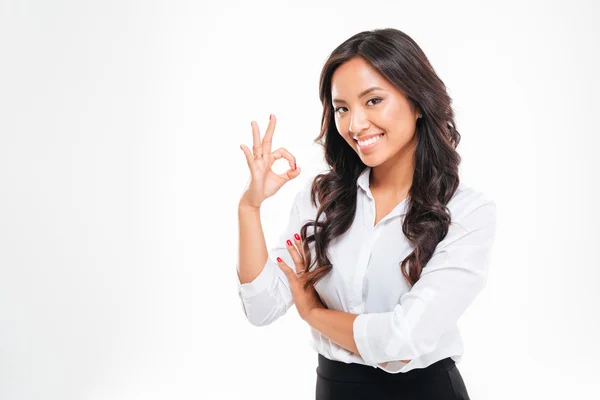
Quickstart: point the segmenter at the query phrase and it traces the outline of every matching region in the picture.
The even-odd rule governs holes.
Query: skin
[[[372,167],[370,186],[372,191],[387,194],[381,200],[389,200],[397,204],[404,199],[412,183],[414,167],[414,155],[418,139],[415,134],[416,123],[421,110],[413,110],[406,96],[361,57],[356,57],[341,65],[332,75],[332,96],[335,113],[335,124],[339,133],[357,153],[365,165]],[[353,136],[364,137],[376,133],[385,133],[373,151],[366,153],[362,152]],[[379,87],[383,90],[376,90],[359,97],[360,93],[372,87]]]
[[[335,101],[333,105],[335,109],[335,124],[339,133],[356,152],[364,163],[373,169],[370,178],[370,187],[376,203],[376,215],[375,224],[385,216],[406,197],[412,183],[414,167],[414,156],[417,140],[415,133],[416,123],[421,112],[417,109],[413,109],[406,96],[363,59],[357,56],[337,68],[332,77],[332,97]],[[358,315],[335,310],[330,310],[325,307],[314,288],[304,290],[302,286],[305,281],[303,272],[304,260],[301,241],[298,236],[290,238],[287,246],[296,267],[297,273],[282,261],[278,263],[288,278],[298,313],[310,326],[338,345],[354,353],[359,354],[353,335],[353,324]],[[364,137],[377,133],[385,133],[378,144],[369,152],[362,152],[354,136]],[[372,87],[382,88],[360,96],[361,92]],[[400,360],[407,363],[411,360]]]

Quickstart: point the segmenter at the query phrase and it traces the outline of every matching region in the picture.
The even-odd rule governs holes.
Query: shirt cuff
[[[249,298],[254,296],[262,292],[266,289],[272,286],[276,278],[275,270],[275,266],[269,257],[263,269],[259,275],[252,281],[247,283],[242,284],[237,273],[236,274],[238,286],[238,290],[240,294],[243,298]]]
[[[377,363],[371,350],[369,343],[369,338],[367,332],[367,328],[369,324],[370,319],[376,315],[374,314],[359,314],[354,321],[353,326],[353,334],[356,345],[360,355],[367,364],[372,365],[376,365]]]

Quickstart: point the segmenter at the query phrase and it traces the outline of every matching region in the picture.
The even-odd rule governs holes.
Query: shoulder
[[[496,214],[497,208],[494,199],[488,194],[473,187],[461,184],[450,201],[448,202],[447,206],[450,211],[452,225],[461,226],[469,231],[491,224],[495,224],[496,220]]]

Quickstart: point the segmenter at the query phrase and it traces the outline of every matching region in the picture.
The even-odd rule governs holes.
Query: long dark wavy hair
[[[357,202],[357,179],[367,166],[361,160],[355,151],[340,135],[335,125],[331,93],[331,82],[334,71],[343,63],[355,57],[361,57],[404,94],[413,108],[417,106],[423,116],[416,123],[417,144],[414,156],[415,169],[407,200],[407,209],[402,226],[403,232],[413,247],[413,251],[399,265],[410,287],[417,282],[423,268],[432,256],[437,245],[447,234],[451,220],[447,204],[458,188],[460,183],[458,170],[461,159],[456,149],[460,141],[460,135],[456,128],[450,97],[443,82],[437,75],[421,48],[404,32],[391,28],[359,32],[334,49],[324,65],[320,75],[319,94],[323,109],[320,135],[313,141],[323,146],[326,163],[330,166],[327,172],[316,176],[311,186],[311,200],[315,208],[319,204],[316,218],[303,225],[300,232],[304,245],[306,280],[305,289],[317,282],[333,268],[327,254],[327,248],[330,243],[349,229],[355,217]],[[311,259],[311,243],[316,257]],[[309,227],[313,227],[313,233],[307,237]]]

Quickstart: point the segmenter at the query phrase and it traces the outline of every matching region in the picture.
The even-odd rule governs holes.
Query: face
[[[413,150],[416,142],[415,133],[416,122],[419,114],[419,110],[412,110],[409,102],[405,95],[400,91],[361,57],[356,57],[339,66],[332,76],[332,96],[336,127],[339,133],[358,154],[365,165],[375,167],[389,160],[393,160]],[[375,87],[379,89],[368,90]]]

